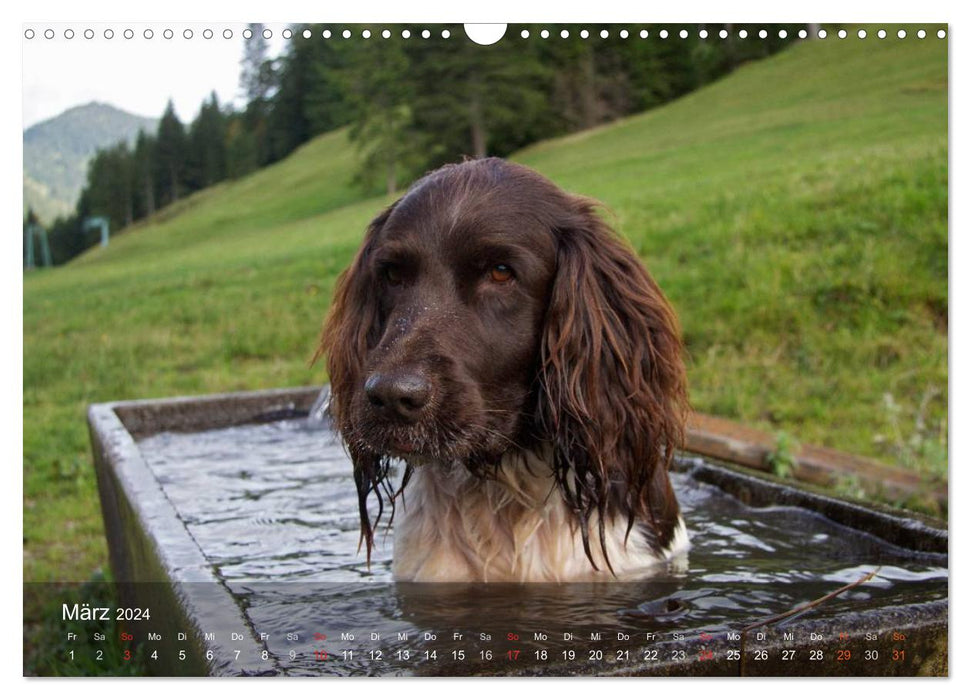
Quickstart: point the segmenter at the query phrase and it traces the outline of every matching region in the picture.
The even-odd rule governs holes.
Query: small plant
[[[78,457],[57,459],[53,464],[57,480],[62,483],[70,485],[74,490],[78,490],[82,488],[89,477],[89,474],[93,473],[90,466],[85,463]]]
[[[791,477],[794,469],[798,464],[795,454],[799,449],[798,444],[792,436],[784,432],[780,432],[776,434],[776,441],[774,450],[766,456],[766,462],[771,467],[773,474],[782,479],[787,479]]]
[[[913,423],[911,427],[904,409],[889,392],[884,394],[884,404],[890,428],[889,436],[878,435],[873,438],[876,443],[885,445],[900,463],[932,479],[946,480],[947,470],[947,447],[943,424],[937,426],[931,425],[927,417],[931,403],[940,393],[935,387],[929,386],[925,391],[913,415]]]
[[[867,500],[867,492],[857,474],[847,474],[840,477],[833,486],[834,490],[841,496],[858,500]]]

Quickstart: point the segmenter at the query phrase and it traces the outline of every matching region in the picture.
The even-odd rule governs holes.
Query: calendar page
[[[304,23],[45,21],[23,23],[24,676],[136,677],[938,677],[948,677],[949,25],[942,23]]]

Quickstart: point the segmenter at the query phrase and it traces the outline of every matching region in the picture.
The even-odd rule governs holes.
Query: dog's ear
[[[369,224],[362,243],[352,263],[338,276],[329,313],[325,322],[314,361],[325,355],[327,359],[327,369],[331,385],[330,412],[342,433],[347,426],[348,415],[347,406],[356,386],[362,381],[363,364],[370,348],[377,342],[380,331],[380,319],[374,291],[375,279],[369,261],[377,235],[395,207],[397,201],[381,213]]]
[[[569,208],[557,226],[557,267],[541,345],[537,417],[541,432],[553,445],[554,469],[565,497],[579,517],[586,554],[596,568],[587,539],[591,525],[597,525],[603,558],[610,568],[604,540],[604,519],[623,513],[628,517],[628,536],[635,521],[648,522],[654,547],[660,550],[670,544],[680,514],[667,474],[675,449],[682,445],[687,411],[686,381],[679,326],[671,306],[631,249],[617,238],[596,213],[595,201],[572,196]]]
[[[388,463],[381,456],[368,452],[355,438],[349,405],[356,390],[364,381],[364,364],[369,351],[379,341],[381,329],[380,311],[374,291],[376,280],[369,259],[378,234],[397,204],[397,201],[374,219],[368,227],[362,244],[353,262],[337,279],[332,303],[314,360],[326,354],[331,391],[329,411],[346,442],[354,465],[354,477],[358,492],[362,542],[366,544],[369,565],[373,546],[373,531],[381,517],[384,505],[382,491],[390,498],[393,515],[394,499],[388,488]],[[378,513],[373,526],[368,513],[368,500],[372,492],[377,495]]]

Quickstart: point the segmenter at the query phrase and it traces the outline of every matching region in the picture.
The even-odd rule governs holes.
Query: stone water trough
[[[948,535],[944,525],[906,513],[843,501],[723,463],[686,454],[679,457],[673,479],[693,541],[689,555],[639,581],[544,585],[400,585],[391,581],[391,538],[379,533],[370,568],[358,550],[357,500],[349,461],[320,408],[327,389],[308,388],[93,405],[88,416],[110,559],[121,605],[151,609],[151,619],[124,626],[146,674],[175,675],[947,675]]]

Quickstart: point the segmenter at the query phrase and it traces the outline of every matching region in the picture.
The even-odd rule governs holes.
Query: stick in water
[[[739,675],[745,676],[745,650],[746,634],[753,629],[788,619],[820,605],[827,601],[872,579],[882,567],[878,567],[857,580],[827,594],[817,599],[801,605],[769,618],[751,624],[741,629],[741,641]]]

